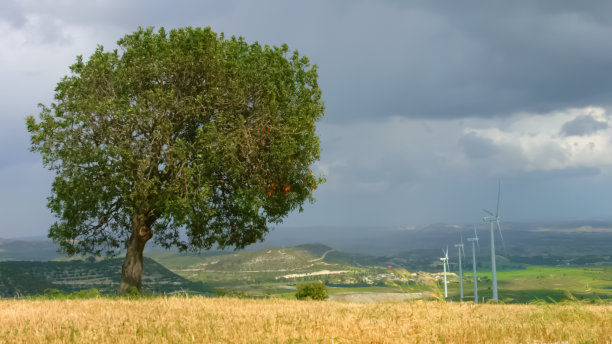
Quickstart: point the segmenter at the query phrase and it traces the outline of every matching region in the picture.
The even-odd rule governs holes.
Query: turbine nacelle
[[[439,259],[444,262],[446,264],[448,264],[449,257],[448,256],[448,247],[447,245],[446,252],[443,248],[442,251],[444,255],[445,256]]]
[[[465,253],[464,244],[462,243],[460,244],[454,244],[454,247],[458,248],[460,256],[462,253],[463,257],[465,257]],[[462,240],[463,242],[463,239]]]
[[[483,222],[497,222],[499,218],[500,217],[494,216],[486,216],[488,217],[483,217]]]
[[[474,236],[475,237],[466,239],[470,242],[476,242],[477,245],[479,240],[479,239],[477,235],[476,226],[474,223]]]

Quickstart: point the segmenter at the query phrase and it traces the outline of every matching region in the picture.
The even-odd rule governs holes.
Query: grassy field
[[[334,343],[519,343],[612,343],[612,307],[585,305],[578,303],[566,305],[476,305],[472,303],[451,303],[431,302],[363,304],[340,302],[293,301],[276,299],[264,300],[251,300],[223,298],[182,297],[133,300],[119,299],[59,300],[0,300],[0,342],[15,343]]]
[[[525,303],[539,300],[549,302],[558,302],[572,297],[589,300],[612,299],[612,266],[594,267],[559,267],[537,266],[528,266],[524,269],[499,271],[498,276],[499,296],[501,300],[505,299],[509,302]],[[479,280],[479,297],[491,298],[491,272],[478,272]],[[473,296],[472,273],[464,273],[466,280],[464,284],[465,296]],[[458,294],[458,283],[454,282],[449,285],[451,294],[455,299]]]

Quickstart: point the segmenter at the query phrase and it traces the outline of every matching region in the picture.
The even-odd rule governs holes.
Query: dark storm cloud
[[[321,70],[329,72],[329,80],[322,73],[328,95],[328,115],[343,120],[375,114],[432,117],[454,117],[504,115],[521,111],[545,112],[569,106],[584,106],[593,103],[608,105],[612,86],[606,73],[612,66],[611,20],[600,14],[608,13],[609,5],[595,2],[592,7],[579,10],[566,6],[561,2],[549,2],[538,6],[525,2],[498,2],[481,3],[436,2],[366,5],[360,3],[339,16],[339,29],[330,28],[322,44],[343,51],[344,61],[326,70],[326,56],[320,59]]]
[[[320,66],[320,77],[329,121],[342,122],[374,117],[401,116],[439,118],[502,115],[523,111],[544,112],[566,107],[579,107],[594,104],[611,105],[612,86],[608,73],[612,68],[612,19],[612,3],[601,1],[575,3],[560,1],[466,1],[407,2],[327,1],[295,2],[273,1],[254,2],[228,1],[223,2],[201,1],[116,1],[99,2],[44,3],[28,10],[53,15],[65,22],[94,27],[114,27],[116,32],[131,32],[138,26],[212,26],[213,30],[242,35],[251,41],[273,44],[287,43],[303,52]]]
[[[591,116],[587,115],[583,115],[578,117],[575,119],[564,124],[561,129],[561,134],[565,136],[585,136],[590,135],[600,130],[607,129],[609,125],[605,122],[599,121]]]

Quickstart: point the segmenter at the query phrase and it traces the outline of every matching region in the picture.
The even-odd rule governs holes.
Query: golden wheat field
[[[477,305],[470,303],[417,302],[411,303],[375,303],[367,304],[313,301],[270,300],[251,300],[224,298],[173,298],[133,300],[122,299],[56,300],[0,300],[0,342],[5,343],[567,343],[612,343],[612,307],[589,305]]]

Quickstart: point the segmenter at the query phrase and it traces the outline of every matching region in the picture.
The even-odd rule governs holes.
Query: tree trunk
[[[126,255],[122,267],[121,280],[119,292],[122,295],[126,294],[131,287],[135,287],[140,293],[142,286],[143,256],[143,251],[146,243],[153,235],[151,227],[152,223],[147,223],[150,221],[145,221],[142,216],[134,216],[132,220],[132,234],[128,242]]]

